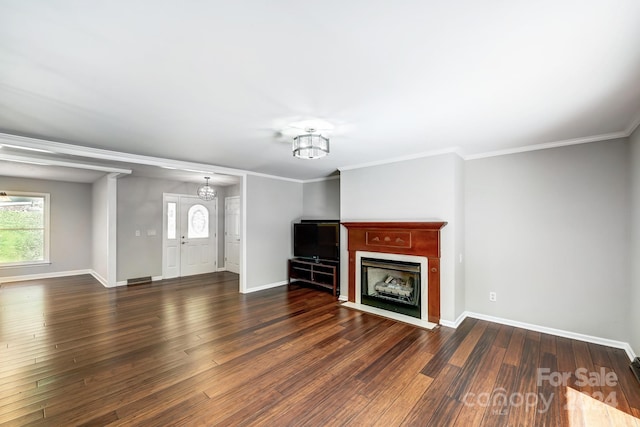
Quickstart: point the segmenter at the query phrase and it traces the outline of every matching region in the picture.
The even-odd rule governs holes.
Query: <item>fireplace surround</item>
[[[417,325],[431,327],[438,323],[440,319],[440,230],[448,223],[444,222],[343,222],[348,234],[348,300],[345,304],[349,307],[364,309],[362,305],[361,296],[356,293],[356,280],[360,285],[361,292],[361,258],[371,258],[390,259],[402,262],[423,262],[423,268],[420,292],[422,301],[424,305],[421,310],[421,318],[415,323],[415,316],[402,314],[398,320],[404,320]],[[409,289],[398,286],[398,293],[404,293]],[[384,310],[393,318],[398,318],[395,312]],[[377,309],[371,312],[378,314]]]

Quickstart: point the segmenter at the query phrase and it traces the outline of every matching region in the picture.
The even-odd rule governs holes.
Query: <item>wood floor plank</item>
[[[478,322],[460,344],[449,360],[449,363],[456,366],[461,367],[465,364],[470,354],[475,348],[478,341],[485,331],[487,326],[487,322]]]
[[[559,424],[567,422],[566,413],[563,408],[561,394],[565,393],[564,388],[551,381],[543,380],[541,374],[538,378],[536,415],[536,425],[548,426],[557,423]],[[554,347],[541,343],[541,353],[540,366],[548,370],[550,374],[558,372],[558,365]]]
[[[413,387],[425,387],[432,382],[430,378],[419,373],[426,361],[425,359],[434,356],[425,352],[424,357],[399,357],[382,370],[376,380],[380,385],[370,381],[369,387],[365,387],[362,392],[369,400],[367,406],[354,416],[350,423],[357,425],[374,425],[384,419],[395,419],[397,424],[412,406],[410,396],[415,394]],[[420,351],[421,342],[417,341],[405,350],[409,354]],[[398,419],[396,413],[401,407],[402,416]],[[417,395],[421,396],[422,392]]]
[[[636,417],[640,417],[640,383],[636,378],[629,367],[628,359],[626,359],[624,350],[611,348],[607,348],[606,350],[609,357],[611,369],[616,373],[617,380],[619,387],[619,392],[624,395],[632,412]]]
[[[517,388],[518,374],[518,367],[511,364],[502,363],[499,368],[494,387],[487,401],[487,406],[483,416],[482,425],[493,426],[505,426],[509,425],[509,416],[512,406],[510,403],[512,392]]]
[[[409,426],[422,425],[429,425],[431,419],[434,415],[440,404],[444,398],[449,399],[446,395],[447,390],[458,378],[460,370],[457,366],[446,364],[443,368],[434,378],[430,385],[411,409],[403,420],[401,425]]]
[[[423,368],[422,373],[428,376],[435,377],[442,368],[448,364],[453,354],[457,351],[459,346],[473,328],[477,322],[477,320],[470,318],[466,318],[451,336],[449,339],[442,343],[435,357]]]
[[[456,425],[479,425],[481,424],[486,412],[496,410],[488,397],[493,394],[506,349],[491,345],[486,348],[481,350],[482,354],[479,358],[474,354],[469,360],[470,364],[478,363],[478,368],[476,374],[472,375],[463,369],[460,374],[462,378],[467,378],[468,386],[463,388],[463,393],[457,399],[463,402],[456,420]]]
[[[521,358],[524,342],[526,331],[516,328],[513,332],[511,336],[505,357],[504,363],[507,363],[515,366],[519,366],[521,362]]]
[[[495,346],[505,348],[505,350],[508,346],[512,335],[515,328],[511,326],[505,325],[500,325],[498,334],[494,343]]]
[[[12,426],[88,425],[132,426],[195,425],[251,426],[296,425],[412,426],[435,425],[550,425],[568,426],[602,424],[639,426],[640,388],[624,351],[470,318],[466,318],[457,329],[439,327],[431,331],[345,308],[329,293],[305,287],[279,287],[249,294],[240,294],[237,274],[222,272],[107,290],[89,275],[37,280],[0,285],[0,424]],[[525,393],[557,394],[547,412],[539,413],[540,405],[528,409],[503,398]],[[580,385],[577,368],[617,375],[617,384]],[[540,368],[567,375],[566,385],[538,384]],[[617,405],[604,405],[591,397],[598,394],[619,396]]]
[[[465,362],[461,367],[460,374],[460,379],[453,384],[447,391],[447,395],[458,400],[463,401],[468,393],[478,394],[484,392],[490,392],[490,389],[497,373],[497,369],[492,369],[500,364],[504,356],[504,352],[499,350],[491,351],[492,344],[495,340],[497,333],[497,328],[484,326],[483,333]],[[485,380],[488,375],[490,384],[485,384]],[[482,386],[487,389],[481,390]]]
[[[534,336],[530,338],[527,332],[524,339],[524,344],[522,347],[522,358],[519,364],[518,375],[518,379],[516,389],[510,395],[518,396],[515,404],[510,401],[509,425],[525,426],[535,425],[535,420],[537,409],[537,401],[534,402],[534,398],[537,394],[537,380],[539,361],[539,352],[540,344],[539,337]]]

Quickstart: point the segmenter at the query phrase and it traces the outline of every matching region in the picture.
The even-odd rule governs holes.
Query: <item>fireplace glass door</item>
[[[419,263],[406,262],[368,258],[361,258],[361,303],[367,305],[414,317],[421,318],[420,271],[421,267]]]

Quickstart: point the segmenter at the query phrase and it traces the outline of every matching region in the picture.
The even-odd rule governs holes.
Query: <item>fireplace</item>
[[[421,319],[421,263],[388,260],[373,258],[361,258],[360,291],[361,304],[379,308]]]
[[[348,232],[348,301],[342,305],[349,307],[402,321],[427,328],[435,327],[440,321],[440,230],[447,222],[342,222]]]

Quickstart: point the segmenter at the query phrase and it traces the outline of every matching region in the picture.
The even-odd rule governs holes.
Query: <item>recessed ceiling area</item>
[[[290,0],[276,1],[157,2],[153,0],[94,2],[64,0],[0,1],[0,132],[87,147],[249,171],[303,180],[327,177],[340,168],[451,149],[468,156],[538,145],[604,140],[628,136],[640,121],[640,1],[628,0],[508,2],[500,1],[414,2],[326,1],[314,4]],[[330,123],[331,153],[318,160],[303,160],[292,157],[292,138],[285,125],[312,119]],[[1,174],[17,173],[3,161]]]

